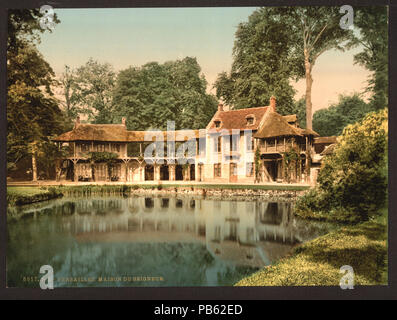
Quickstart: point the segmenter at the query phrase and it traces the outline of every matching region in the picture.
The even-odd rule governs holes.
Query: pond
[[[65,287],[176,286],[229,286],[259,269],[273,263],[287,254],[298,244],[327,233],[329,228],[327,224],[303,221],[293,216],[292,202],[213,200],[191,196],[162,197],[144,196],[119,197],[115,196],[94,196],[90,197],[68,197],[10,210],[17,210],[19,218],[8,221],[7,272],[7,287],[38,287],[41,275],[39,271],[41,266],[50,265],[54,271],[54,287]]]

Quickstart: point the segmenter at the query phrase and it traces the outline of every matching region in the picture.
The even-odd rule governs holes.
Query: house
[[[60,147],[67,145],[70,153],[58,164],[57,179],[79,181],[119,181],[132,183],[147,181],[187,181],[227,183],[304,182],[310,182],[312,160],[316,152],[315,140],[318,134],[311,130],[299,128],[296,115],[281,116],[276,109],[276,97],[271,97],[269,106],[232,110],[226,110],[222,104],[218,104],[218,109],[205,129],[195,130],[140,131],[127,130],[125,117],[120,124],[82,124],[77,117],[74,128],[54,139]],[[111,160],[105,157],[113,154]]]

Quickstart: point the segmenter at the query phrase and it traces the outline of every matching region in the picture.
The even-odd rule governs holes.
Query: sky
[[[163,62],[171,60],[181,59],[187,56],[196,57],[209,84],[207,90],[216,93],[212,86],[218,74],[223,71],[230,71],[235,32],[239,23],[247,21],[248,17],[256,8],[252,7],[236,7],[232,8],[153,8],[85,9],[54,9],[60,21],[52,33],[43,33],[38,48],[58,76],[62,73],[65,65],[76,68],[86,63],[90,57],[102,63],[107,62],[113,65],[116,72],[131,66],[140,66],[151,61]],[[347,52],[328,51],[319,57],[313,69],[313,81],[312,99],[314,111],[328,107],[330,103],[337,103],[339,94],[350,94],[354,92],[363,92],[369,73],[361,66],[353,65],[353,55],[361,50],[358,48]],[[296,100],[305,93],[305,81],[301,80],[292,85],[297,89]]]

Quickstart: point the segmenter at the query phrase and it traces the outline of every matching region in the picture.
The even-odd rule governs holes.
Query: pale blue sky
[[[140,66],[151,61],[161,62],[178,59],[188,56],[196,57],[209,84],[209,90],[219,72],[230,70],[235,31],[239,22],[247,21],[248,17],[255,9],[254,7],[237,7],[233,8],[201,8],[115,9],[54,9],[62,23],[56,26],[54,32],[43,34],[39,49],[58,75],[63,71],[64,64],[73,68],[81,66],[91,57],[98,61],[111,63],[117,72],[131,65]],[[337,101],[338,93],[350,93],[363,90],[368,73],[361,67],[353,66],[352,52],[343,53],[329,52],[320,57],[314,69],[313,100],[314,110],[328,106],[329,102]],[[304,93],[304,82],[301,81],[294,85],[298,91],[297,99]]]

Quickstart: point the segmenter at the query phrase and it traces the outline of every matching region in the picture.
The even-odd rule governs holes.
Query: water
[[[244,277],[288,254],[295,245],[314,238],[327,232],[328,225],[303,221],[294,217],[291,203],[285,202],[210,200],[197,197],[171,197],[135,196],[126,198],[93,196],[89,198],[63,198],[12,210],[17,219],[8,219],[7,276],[8,287],[39,287],[39,270],[42,265],[52,265],[56,287],[68,287],[107,286],[111,287],[128,286],[225,286],[232,285]]]

